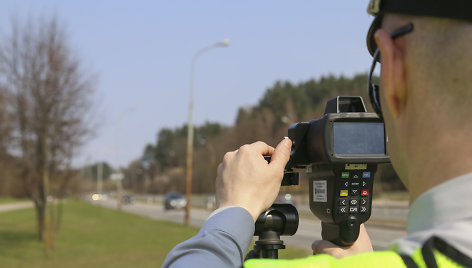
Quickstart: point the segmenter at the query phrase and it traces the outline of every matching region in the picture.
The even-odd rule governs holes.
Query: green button
[[[346,179],[350,178],[349,177],[349,172],[342,172],[341,177],[341,178]]]

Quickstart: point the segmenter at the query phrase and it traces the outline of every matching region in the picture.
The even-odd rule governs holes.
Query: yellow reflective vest
[[[392,267],[429,267],[433,268],[440,267],[472,267],[472,259],[448,244],[443,240],[437,237],[431,237],[422,247],[417,249],[412,256],[401,255],[393,251],[382,251],[366,253],[340,259],[337,259],[329,255],[324,254],[312,256],[306,258],[290,260],[264,259],[254,259],[248,260],[244,263],[244,267],[248,268],[271,267],[275,268],[282,267],[291,267],[296,268],[301,267],[305,268],[312,267],[319,267],[323,268],[328,267],[340,268],[353,267],[361,267],[365,268],[374,267],[383,267],[387,268]]]

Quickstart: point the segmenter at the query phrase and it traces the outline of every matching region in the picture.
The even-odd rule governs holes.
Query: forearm
[[[242,266],[243,260],[252,238],[254,231],[254,222],[252,217],[245,209],[238,207],[233,207],[222,211],[214,215],[207,220],[197,235],[186,241],[177,245],[168,255],[162,267],[238,267]]]

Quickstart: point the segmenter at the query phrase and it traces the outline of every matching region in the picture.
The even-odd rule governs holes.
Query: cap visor
[[[376,44],[374,36],[376,31],[381,27],[382,16],[381,15],[377,15],[379,16],[376,16],[371,25],[368,32],[367,37],[367,46],[369,53],[373,56],[377,48],[377,44]]]

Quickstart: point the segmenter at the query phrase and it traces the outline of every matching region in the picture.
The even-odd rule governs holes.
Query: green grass
[[[160,267],[168,252],[177,244],[191,237],[197,233],[198,229],[163,221],[157,221],[134,215],[105,209],[77,201],[69,200],[64,206],[64,214],[62,227],[57,236],[56,246],[50,258],[45,258],[42,245],[37,239],[35,229],[35,216],[33,208],[0,213],[0,267],[7,267]],[[302,257],[307,255],[307,251],[291,248],[281,251],[280,258],[286,258]]]
[[[159,267],[172,247],[178,243],[196,234],[198,230],[167,222],[155,221],[141,217],[100,208],[84,203],[70,201],[65,204],[62,228],[57,236],[56,248],[49,259],[44,258],[42,244],[37,241],[35,230],[34,213],[33,209],[27,209],[0,214],[0,262],[2,267],[140,267]]]
[[[19,199],[7,197],[0,197],[0,204],[14,203],[19,202],[24,202],[29,200],[26,199]]]

